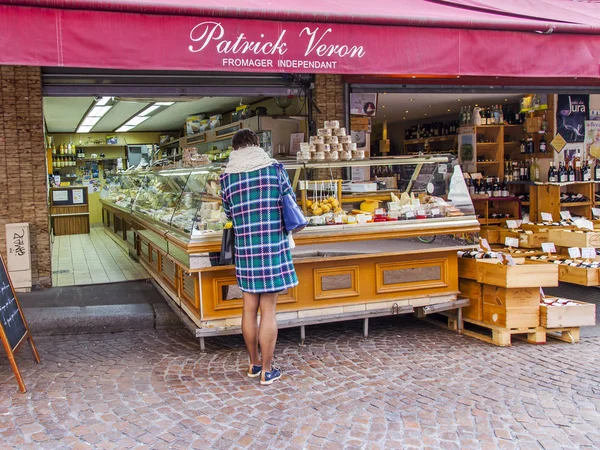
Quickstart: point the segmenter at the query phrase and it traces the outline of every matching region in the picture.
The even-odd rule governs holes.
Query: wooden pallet
[[[472,319],[464,318],[464,322],[486,329],[491,331],[491,337],[486,334],[465,328],[462,330],[462,334],[490,343],[497,346],[511,346],[513,336],[521,339],[521,335],[526,335],[525,341],[534,344],[546,344],[546,329],[540,326],[532,327],[510,328],[505,328]]]
[[[546,329],[546,335],[551,338],[563,341],[570,343],[578,343],[580,340],[580,327],[568,327],[566,328],[550,328]]]

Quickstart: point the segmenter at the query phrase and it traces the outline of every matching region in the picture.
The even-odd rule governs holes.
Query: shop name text
[[[225,55],[231,55],[248,56],[252,55],[261,56],[284,56],[288,51],[288,46],[285,39],[288,30],[282,30],[276,40],[264,40],[265,34],[260,34],[260,40],[253,40],[247,37],[243,32],[239,33],[235,39],[225,39],[225,30],[221,23],[215,22],[202,22],[194,27],[190,33],[190,40],[197,44],[189,46],[189,51],[195,53],[200,52],[214,45],[218,53]],[[304,57],[318,57],[363,58],[366,53],[363,46],[324,43],[327,39],[331,38],[332,28],[323,29],[317,26],[313,28],[306,26],[300,32],[298,38],[305,42]],[[305,66],[309,63],[301,60],[290,60],[289,65],[294,66]],[[232,61],[239,61],[231,58],[223,58],[224,65],[230,65]],[[240,60],[244,61],[258,61],[258,64],[267,63],[272,60]]]

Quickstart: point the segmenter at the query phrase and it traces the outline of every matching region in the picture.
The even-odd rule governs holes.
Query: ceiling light
[[[478,104],[475,104],[475,107],[478,107]]]
[[[411,98],[410,97],[409,101],[413,101],[415,99]]]
[[[160,105],[157,105],[155,104],[147,108],[138,115],[142,116],[146,116],[150,114],[153,111],[160,108]]]
[[[431,106],[433,105],[428,105],[429,108],[433,107]]]
[[[96,101],[96,106],[101,106],[106,105],[111,99],[112,101],[112,97],[99,97],[101,98]]]
[[[126,123],[126,125],[131,126],[135,126],[140,124],[146,120],[150,118],[150,116],[136,116],[132,118]]]
[[[458,76],[455,78],[460,78],[460,76]]]
[[[130,126],[124,125],[117,129],[116,128],[116,132],[127,132],[131,130],[135,126]]]
[[[176,102],[156,102],[155,105],[164,106],[169,106],[174,104]]]
[[[451,112],[451,109],[447,109],[447,112]]]
[[[88,114],[88,116],[95,117],[101,117],[107,113],[112,107],[113,106],[95,106]]]
[[[409,110],[406,110],[405,113],[409,113]]]
[[[77,133],[88,133],[91,129],[94,126],[85,126],[81,125],[83,126],[79,126],[78,130],[77,128]]]
[[[425,113],[424,116],[427,116],[427,113]]]
[[[506,102],[509,100],[507,99],[503,100]]]
[[[406,119],[406,117],[403,117],[403,119]]]
[[[388,93],[385,92],[382,94],[386,95]]]
[[[456,100],[459,102],[462,100],[460,98]]]
[[[382,104],[382,108],[385,108],[387,106],[383,105]]]
[[[93,127],[101,118],[102,117],[86,117],[81,124],[81,126],[89,126]]]

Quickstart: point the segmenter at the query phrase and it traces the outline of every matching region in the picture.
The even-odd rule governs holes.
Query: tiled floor
[[[54,238],[52,258],[53,286],[63,286],[108,283],[150,278],[148,274],[140,264],[132,260],[122,248],[113,241],[103,228],[92,228],[90,234],[63,236],[58,236]]]

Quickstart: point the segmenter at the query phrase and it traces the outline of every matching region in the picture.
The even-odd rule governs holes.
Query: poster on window
[[[370,116],[371,117],[375,116],[377,111],[377,93],[351,93],[350,96],[351,114],[354,115]]]
[[[585,121],[585,140],[584,142],[587,155],[589,155],[595,158],[600,158],[600,120],[594,120],[592,121]]]
[[[570,95],[564,94],[559,94],[557,103],[556,114],[557,134],[559,134],[569,143],[584,142],[585,132],[585,121],[589,119],[589,95],[583,94],[574,94]]]

